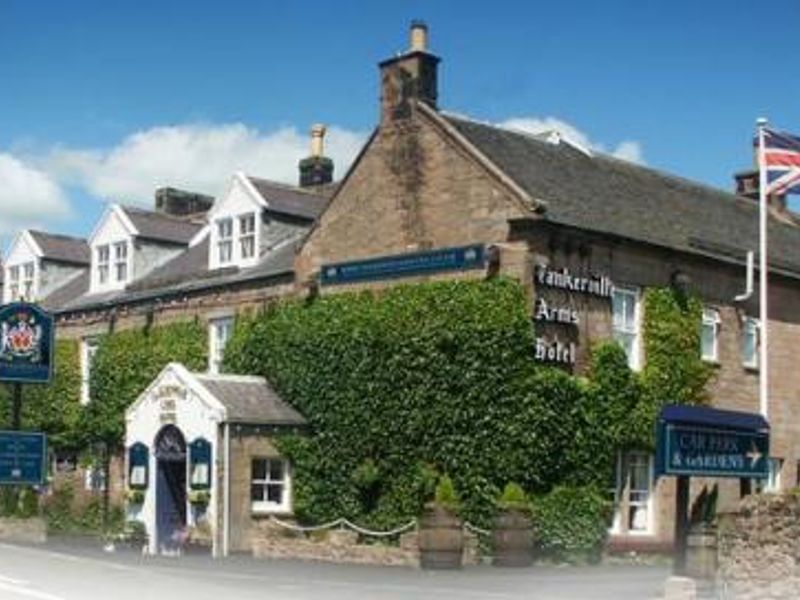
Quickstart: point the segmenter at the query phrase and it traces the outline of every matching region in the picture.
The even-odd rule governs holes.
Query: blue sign
[[[43,433],[31,432],[0,431],[0,485],[42,485],[45,480],[47,460],[46,443],[46,437]]]
[[[35,305],[24,303],[13,303],[0,307],[0,381],[23,383],[46,383],[50,381],[53,359],[54,335],[54,323],[51,315]]]
[[[664,423],[659,428],[657,462],[658,474],[712,477],[725,477],[762,479],[768,477],[769,453],[769,434],[763,431],[751,431],[684,424]]]
[[[212,450],[210,442],[202,438],[198,438],[190,444],[189,449],[190,475],[190,487],[193,489],[208,489],[211,485],[211,480]]]
[[[424,274],[437,272],[483,268],[485,263],[485,247],[480,244],[460,247],[446,248],[405,254],[386,256],[363,260],[324,265],[321,270],[320,280],[323,285],[342,284]]]
[[[130,489],[146,489],[149,481],[149,451],[147,446],[142,443],[134,443],[129,450],[129,464],[128,481]]]

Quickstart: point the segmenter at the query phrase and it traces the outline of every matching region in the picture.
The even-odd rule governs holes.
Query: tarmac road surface
[[[296,561],[257,561],[244,555],[215,560],[203,555],[184,556],[179,558],[143,557],[131,552],[104,553],[94,544],[75,545],[50,543],[40,547],[0,544],[0,600],[363,600],[429,599],[434,600],[652,600],[661,597],[668,568],[639,566],[557,567],[535,567],[528,569],[500,569],[487,566],[467,568],[459,572],[434,572],[411,569],[321,564]]]

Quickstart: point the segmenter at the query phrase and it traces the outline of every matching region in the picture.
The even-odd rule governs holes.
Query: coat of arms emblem
[[[43,331],[42,326],[38,323],[35,315],[21,310],[0,324],[0,360],[7,361],[24,360],[35,363],[41,361],[41,346]]]

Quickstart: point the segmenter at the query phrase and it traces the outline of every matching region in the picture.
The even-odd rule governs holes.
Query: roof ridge
[[[49,237],[78,242],[88,243],[87,239],[82,237],[75,236],[59,233],[48,232],[48,231],[37,229],[30,229],[29,227],[28,231],[32,234],[37,235],[41,235]]]
[[[645,164],[637,163],[620,158],[606,152],[592,149],[591,154],[581,153],[590,160],[595,158],[607,161],[621,168],[635,172],[642,171],[665,180],[680,184],[688,188],[693,188],[712,192],[733,201],[740,206],[755,210],[759,207],[747,198],[707,183],[688,178],[688,177]],[[516,129],[504,127],[491,122],[477,119],[458,113],[453,113],[446,111],[440,111],[447,119],[454,119],[508,133],[536,142],[545,146],[552,146],[554,145],[530,133]],[[771,213],[771,217],[778,223],[794,228],[798,227]]]
[[[225,382],[254,383],[263,383],[268,384],[266,377],[252,375],[226,374],[220,373],[215,374],[203,372],[192,372],[192,375],[201,380]]]

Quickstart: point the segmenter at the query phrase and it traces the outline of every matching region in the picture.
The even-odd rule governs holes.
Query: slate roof
[[[88,267],[78,275],[56,289],[39,302],[47,311],[56,311],[62,307],[79,299],[89,291],[90,283],[90,275]]]
[[[141,238],[157,241],[180,244],[187,244],[203,226],[203,224],[131,206],[122,206],[121,208],[139,232]]]
[[[449,115],[440,115],[535,200],[546,203],[541,218],[554,223],[626,238],[693,253],[719,255],[744,260],[747,250],[758,250],[758,204],[752,200],[598,153],[588,154],[567,143],[554,144],[533,136]],[[770,262],[780,269],[800,273],[800,228],[772,216],[769,225]]]
[[[205,389],[225,406],[227,413],[227,421],[232,423],[301,426],[306,424],[304,417],[279,396],[264,378],[250,376],[216,375],[193,373],[195,377]]]
[[[64,313],[101,308],[107,308],[120,303],[133,303],[171,294],[189,293],[216,287],[228,286],[255,280],[291,275],[293,273],[296,244],[291,242],[279,247],[264,255],[255,266],[242,269],[234,267],[212,270],[208,270],[208,237],[200,243],[177,256],[141,279],[133,283],[123,290],[87,295],[89,289],[87,272],[83,293],[71,298],[62,287],[47,299],[57,295],[63,302],[57,304],[53,301],[50,310],[57,313]]]
[[[248,176],[248,179],[267,203],[269,211],[310,220],[315,220],[323,211],[327,205],[330,198],[335,190],[335,186],[326,186],[317,191],[304,189],[254,177]]]
[[[31,236],[42,251],[46,259],[81,265],[89,265],[91,256],[89,246],[85,239],[33,230],[28,230]]]

